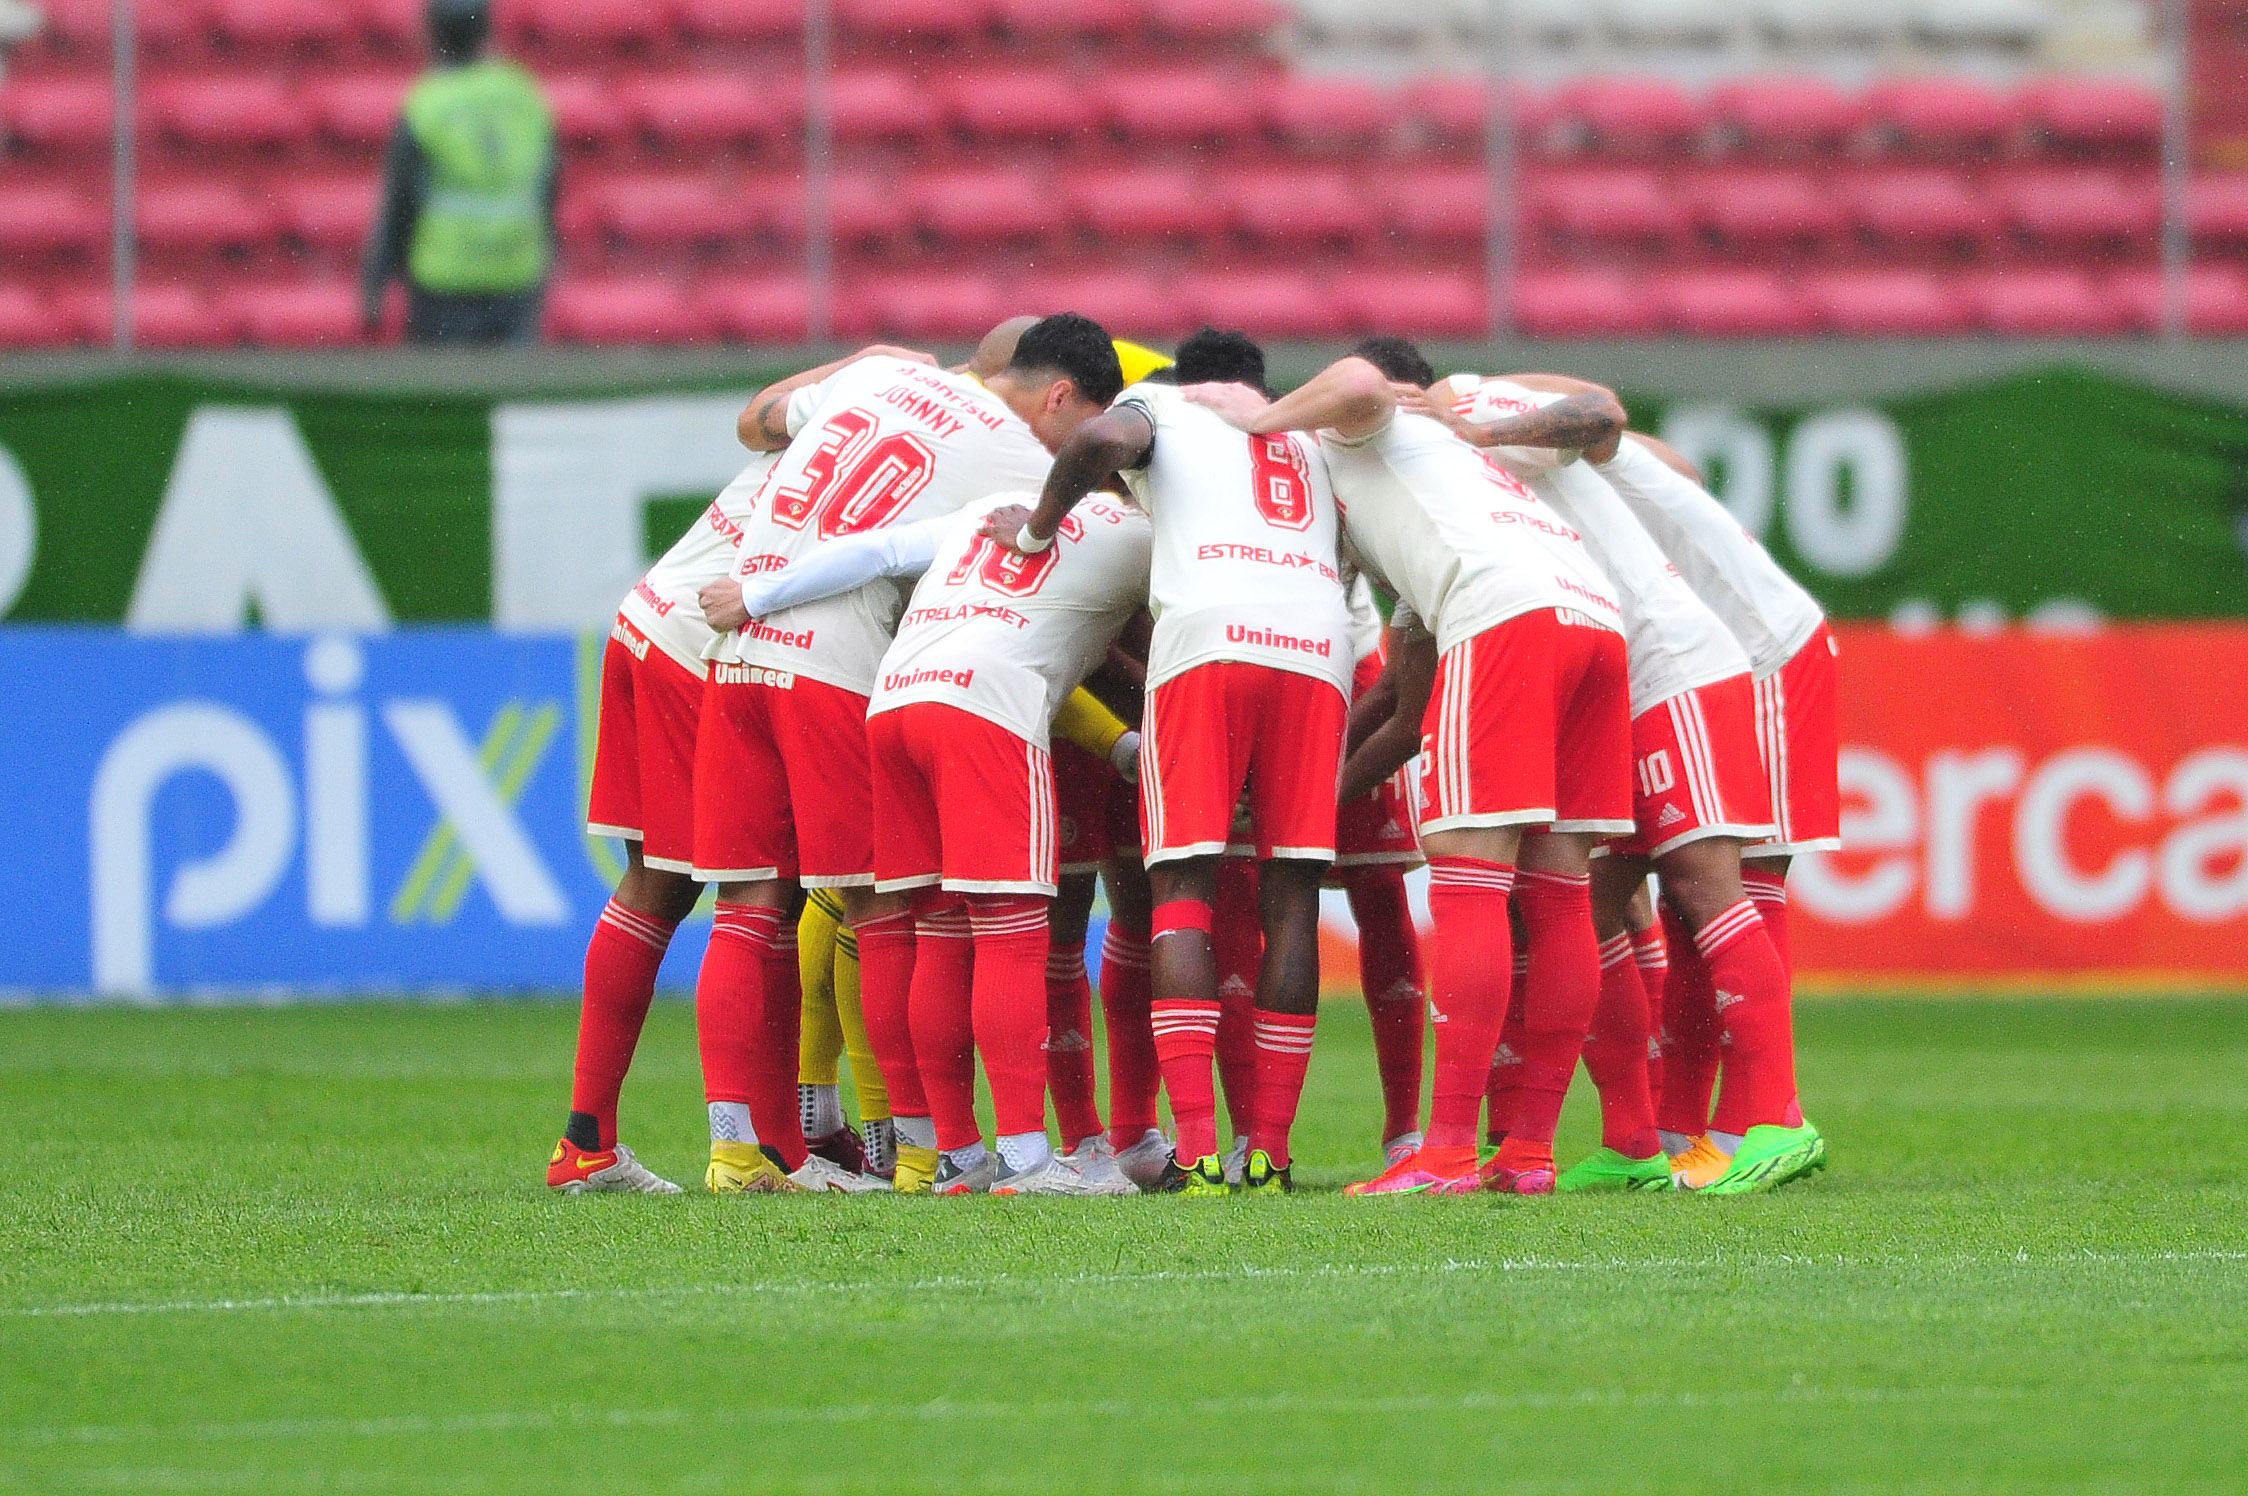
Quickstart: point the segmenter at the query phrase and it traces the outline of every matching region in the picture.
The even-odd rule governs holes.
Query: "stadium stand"
[[[2128,334],[2155,326],[2161,111],[2129,0],[1754,0],[1516,0],[1522,83],[1508,104],[1521,146],[1514,318],[1534,335]],[[1152,337],[1195,317],[1227,318],[1268,336],[1332,337],[1377,327],[1459,338],[1484,326],[1487,87],[1458,69],[1485,41],[1480,0],[836,0],[834,229],[838,332],[957,339],[998,310],[1080,304]],[[802,6],[775,0],[500,0],[500,35],[546,82],[564,142],[561,273],[549,303],[550,333],[571,342],[765,341],[801,337],[805,319]],[[326,347],[358,337],[341,312],[373,203],[375,167],[419,58],[420,0],[179,0],[141,9],[140,319],[153,343]],[[105,342],[109,182],[108,0],[51,0],[48,32],[16,50],[0,89],[0,252],[14,268],[0,307],[0,347]],[[2192,184],[2195,328],[2236,327],[2248,250],[2248,170],[2203,169]],[[2210,88],[2208,166],[2248,167],[2223,144],[2248,88]],[[2234,0],[2200,0],[2196,36],[2218,53],[2236,30],[2202,23]]]

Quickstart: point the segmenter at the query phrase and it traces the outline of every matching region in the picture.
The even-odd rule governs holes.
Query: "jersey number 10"
[[[1049,546],[1046,550],[1026,556],[1002,546],[988,537],[980,537],[968,549],[946,578],[947,585],[959,586],[974,575],[982,586],[1002,595],[1021,598],[1035,594],[1053,571],[1062,550],[1059,545]],[[1074,541],[1083,538],[1083,526],[1074,514],[1061,521],[1060,536]]]
[[[779,486],[772,495],[774,522],[798,530],[816,516],[816,533],[825,540],[884,526],[919,495],[933,476],[934,454],[918,436],[900,432],[874,440],[875,417],[859,410],[844,410],[827,423],[796,484]]]

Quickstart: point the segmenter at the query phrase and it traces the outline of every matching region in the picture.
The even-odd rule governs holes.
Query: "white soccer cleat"
[[[1105,1134],[1096,1134],[1082,1141],[1077,1148],[1061,1157],[1085,1179],[1089,1187],[1087,1193],[1099,1195],[1135,1195],[1140,1189],[1122,1170],[1118,1163],[1116,1151]]]
[[[1222,1167],[1227,1184],[1237,1190],[1241,1187],[1246,1175],[1246,1167],[1249,1148],[1247,1136],[1237,1136],[1223,1158]]]
[[[808,1155],[805,1165],[788,1176],[790,1182],[807,1192],[856,1194],[891,1191],[891,1182],[874,1175],[853,1172],[817,1154]]]
[[[604,1163],[604,1154],[584,1152],[565,1140],[558,1143],[550,1163],[548,1179],[550,1187],[568,1194],[599,1192],[674,1195],[682,1193],[681,1187],[653,1173],[638,1161],[632,1150],[619,1142],[610,1152],[613,1156]]]
[[[1172,1146],[1168,1138],[1158,1129],[1150,1128],[1139,1141],[1116,1154],[1115,1163],[1120,1172],[1142,1192],[1154,1192],[1163,1177],[1164,1167],[1172,1157]]]
[[[1061,1155],[1050,1155],[1045,1161],[1034,1167],[1002,1175],[992,1183],[989,1193],[995,1195],[1041,1195],[1086,1196],[1115,1192],[1093,1184]]]
[[[1415,1130],[1384,1141],[1383,1152],[1387,1166],[1394,1166],[1418,1151],[1424,1141],[1424,1133]]]

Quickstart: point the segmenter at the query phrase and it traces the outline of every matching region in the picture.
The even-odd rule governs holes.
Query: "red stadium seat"
[[[604,230],[626,244],[634,247],[710,245],[741,241],[753,235],[759,223],[758,211],[704,172],[669,172],[615,177],[602,181],[588,193],[592,214]]]
[[[1193,172],[1174,167],[1136,167],[1080,176],[1068,184],[1069,209],[1079,221],[1103,239],[1137,239],[1179,236],[1206,237],[1218,233],[1225,224],[1225,208]]]
[[[2107,172],[2062,168],[2051,168],[1998,176],[1986,188],[2019,236],[2031,245],[2049,251],[2078,254],[2108,252],[2152,245],[2159,229],[2161,209],[2155,181],[2127,182]]]
[[[2126,311],[2118,300],[2104,295],[2088,274],[2080,269],[2019,269],[1976,276],[1963,287],[1982,327],[2005,336],[2103,336],[2126,330]]]
[[[994,278],[977,272],[885,276],[871,284],[861,295],[872,311],[876,330],[908,339],[978,339],[1015,309]]]
[[[1270,0],[1146,0],[1145,13],[1152,29],[1161,37],[1192,43],[1252,42],[1261,40],[1290,19],[1289,9]]]
[[[1379,226],[1416,241],[1427,243],[1482,242],[1487,232],[1489,190],[1488,173],[1482,164],[1455,166],[1434,166],[1377,172],[1371,185]]]
[[[2228,172],[2199,175],[2189,184],[2188,215],[2192,235],[2198,243],[2236,248],[2248,245],[2248,172]]]
[[[1553,110],[1561,136],[1576,147],[1613,155],[1667,154],[1683,150],[1699,138],[1705,128],[1705,112],[1675,84],[1655,77],[1587,77],[1562,86],[1554,95]]]
[[[1863,237],[1890,253],[1956,258],[1977,255],[1987,248],[1997,232],[1997,216],[1990,201],[1964,173],[1940,167],[1906,167],[1840,176],[1837,194]]]
[[[1436,142],[1451,145],[1480,145],[1487,137],[1489,123],[1488,90],[1484,80],[1473,75],[1439,74],[1420,77],[1407,84],[1400,97],[1400,108],[1405,117]]]
[[[1182,297],[1201,320],[1216,327],[1243,330],[1256,337],[1277,339],[1336,337],[1349,329],[1349,319],[1341,305],[1305,273],[1281,270],[1203,272],[1189,277],[1181,287]]]
[[[1354,176],[1342,170],[1299,168],[1243,174],[1230,179],[1223,189],[1238,230],[1265,244],[1308,244],[1355,240],[1368,236],[1375,222],[1369,205]]]
[[[936,84],[936,93],[948,117],[959,130],[976,141],[1075,141],[1090,135],[1101,119],[1089,87],[1082,81],[1047,70],[986,70],[944,79]]]
[[[8,186],[0,192],[0,260],[25,261],[67,256],[93,256],[105,245],[111,234],[110,211],[89,192],[73,186],[34,183]]]
[[[319,133],[335,144],[362,149],[378,147],[386,143],[399,124],[405,96],[413,81],[409,74],[364,73],[321,79],[303,89]]]
[[[2018,129],[2021,117],[2014,102],[1980,83],[1956,77],[1892,78],[1876,84],[1867,94],[1866,109],[1874,130],[1892,144],[1920,154],[1985,154],[1997,151]]]
[[[271,193],[278,209],[282,231],[293,240],[309,248],[333,251],[355,251],[365,244],[377,212],[379,185],[369,174],[289,178],[277,182]]]
[[[1363,151],[1377,146],[1391,131],[1399,115],[1398,101],[1385,89],[1364,80],[1342,76],[1291,74],[1278,81],[1261,99],[1266,128],[1283,144],[1297,151]]]
[[[734,73],[688,72],[640,75],[628,79],[616,90],[629,118],[666,150],[693,151],[772,140],[793,132],[803,115],[802,85],[794,79],[777,82]]]
[[[903,196],[894,183],[879,176],[846,172],[835,177],[829,199],[833,233],[841,241],[865,245],[881,244],[904,236],[912,219]]]
[[[151,115],[160,134],[173,145],[193,150],[236,151],[286,148],[304,143],[311,134],[311,112],[304,101],[278,78],[261,74],[173,78],[150,90]]]
[[[991,24],[989,6],[981,0],[834,0],[833,9],[838,26],[845,39],[873,45],[959,44],[973,39]]]
[[[2196,265],[2189,268],[2187,280],[2187,329],[2197,335],[2237,336],[2248,333],[2248,271],[2232,265]],[[2162,273],[2155,268],[2133,268],[2117,272],[2107,280],[2106,293],[2121,308],[2127,324],[2137,330],[2151,332],[2162,328],[2165,311],[2165,288]]]
[[[1015,289],[1014,298],[1024,311],[1045,314],[1072,310],[1096,319],[1118,336],[1142,340],[1158,340],[1186,331],[1194,325],[1194,312],[1177,292],[1145,271],[1120,269],[1037,275]]]
[[[1640,281],[1617,271],[1547,271],[1523,275],[1513,288],[1514,318],[1521,331],[1532,336],[1560,338],[1637,337],[1661,332],[1664,322],[1661,306]]]
[[[1353,331],[1442,339],[1481,339],[1488,331],[1488,300],[1485,279],[1477,274],[1447,271],[1428,273],[1401,270],[1354,277],[1333,290]]]
[[[113,25],[114,0],[42,0],[41,9],[46,15],[42,39],[71,53],[98,53],[106,65]]]
[[[1696,223],[1719,245],[1730,250],[1781,250],[1812,254],[1832,247],[1843,236],[1847,221],[1844,210],[1822,191],[1811,172],[1778,168],[1710,172],[1689,183],[1686,194]]]
[[[270,205],[252,199],[242,188],[230,182],[198,180],[148,183],[141,188],[135,206],[136,231],[142,243],[155,250],[190,253],[264,248],[275,238],[279,218]]]
[[[1527,197],[1532,217],[1568,246],[1596,245],[1629,246],[1657,254],[1674,253],[1685,237],[1689,222],[1685,204],[1654,171],[1637,168],[1585,168],[1551,174],[1533,181]]]
[[[704,341],[716,333],[716,323],[705,306],[691,301],[669,281],[629,277],[567,278],[558,283],[548,299],[547,320],[550,331],[560,341],[593,344],[680,344]]]
[[[807,335],[810,298],[809,287],[801,275],[749,275],[715,279],[704,284],[694,298],[721,337],[749,343],[801,342]]]
[[[297,47],[337,48],[354,38],[360,26],[354,7],[335,4],[330,0],[198,0],[198,4],[220,41],[238,49],[268,51]]]
[[[699,42],[742,42],[777,43],[794,41],[801,37],[804,23],[804,0],[672,0],[672,7],[685,34]]]
[[[197,290],[182,284],[136,284],[132,298],[135,345],[146,348],[226,347],[238,342],[242,333],[238,317],[229,307],[214,303]],[[60,308],[70,320],[77,340],[95,346],[110,346],[114,336],[114,301],[107,287],[74,292]]]
[[[1759,271],[1726,269],[1682,274],[1659,281],[1657,290],[1675,327],[1687,335],[1710,337],[1766,337],[1808,334],[1816,329],[1816,313],[1810,304],[1773,276]]]
[[[1106,118],[1118,132],[1133,141],[1174,143],[1237,138],[1250,134],[1256,126],[1258,103],[1255,89],[1241,78],[1209,69],[1181,69],[1177,70],[1116,72],[1100,80],[1098,98]]]
[[[2022,89],[2019,98],[2020,113],[2035,138],[2062,149],[2126,152],[2151,155],[2160,149],[2164,116],[2162,97],[2149,87],[2124,79],[2052,78],[2033,82]]]
[[[346,282],[244,287],[222,298],[249,343],[272,348],[315,348],[348,346],[363,341],[358,288]]]
[[[9,135],[33,148],[52,151],[88,151],[107,147],[111,141],[113,90],[107,78],[66,76],[10,78],[0,88],[0,120],[4,120]]]
[[[75,329],[68,318],[26,288],[0,284],[0,349],[17,350],[65,347],[73,342]]]
[[[1142,0],[995,0],[990,9],[1000,27],[1010,37],[1022,43],[1041,46],[1074,45],[1089,39],[1114,40],[1130,36],[1142,26],[1146,15]]]
[[[829,94],[836,139],[848,142],[891,141],[910,144],[934,135],[940,121],[936,103],[903,72],[866,69],[840,72],[833,79]]]
[[[419,51],[424,44],[427,8],[423,0],[358,0],[355,7],[365,37],[376,46],[387,51]]]
[[[1056,231],[1062,217],[1056,199],[1041,178],[1028,171],[992,168],[924,174],[910,181],[907,192],[910,211],[923,228],[947,243],[978,244],[1000,241],[1043,240]]]
[[[1834,332],[1854,336],[1944,336],[1965,332],[1973,321],[1973,308],[1929,273],[1909,270],[1835,271],[1807,280],[1802,291],[1823,323]]]
[[[1721,84],[1711,90],[1711,114],[1731,145],[1766,154],[1788,156],[1834,151],[1843,148],[1862,130],[1866,110],[1824,78],[1810,75],[1748,77]]]
[[[542,86],[553,114],[558,137],[564,145],[602,149],[617,143],[628,127],[628,114],[617,94],[604,80],[588,75],[566,75],[542,79]]]
[[[649,51],[670,36],[666,7],[642,0],[514,0],[500,16],[503,32],[512,29],[524,44],[548,55],[598,56],[620,52]]]

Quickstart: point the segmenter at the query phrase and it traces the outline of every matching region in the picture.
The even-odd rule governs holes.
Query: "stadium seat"
[[[345,176],[291,177],[277,181],[270,192],[278,210],[281,229],[290,239],[307,248],[335,252],[356,252],[365,244],[378,208],[379,183],[368,173]]]
[[[1141,26],[1145,10],[1140,0],[993,0],[992,12],[1003,33],[1018,43],[1035,46],[1076,45],[1088,40],[1112,41],[1129,36]]]
[[[547,56],[605,57],[620,52],[647,52],[669,38],[667,7],[644,0],[514,0],[496,16],[503,36],[511,32],[520,43]]]
[[[21,262],[72,256],[94,257],[107,242],[111,232],[110,211],[87,190],[61,184],[10,184],[0,191],[0,261]]]
[[[0,285],[0,349],[19,350],[64,347],[74,341],[74,329],[69,319],[27,288],[11,285]]]
[[[1230,207],[1235,227],[1251,238],[1267,245],[1301,245],[1355,240],[1367,236],[1373,228],[1373,215],[1358,182],[1348,173],[1338,169],[1300,168],[1243,173],[1226,181],[1222,194]]]
[[[1578,79],[1556,90],[1553,101],[1554,131],[1568,147],[1613,156],[1665,155],[1682,151],[1697,140],[1705,127],[1704,111],[1677,86],[1658,77],[1594,77]]]
[[[2195,335],[2238,336],[2248,333],[2248,271],[2233,265],[2196,265],[2189,268],[2187,280],[2187,329]],[[2106,283],[2107,294],[2120,308],[2129,328],[2150,333],[2162,329],[2165,312],[2165,285],[2161,271],[2151,267],[2136,267],[2115,272]]]
[[[365,40],[378,50],[391,53],[404,52],[418,53],[425,44],[427,6],[424,0],[356,0],[355,9]]]
[[[355,6],[335,4],[332,0],[199,0],[197,5],[221,44],[244,51],[272,51],[304,47],[335,49],[354,39],[361,29]]]
[[[2071,150],[2122,152],[2151,155],[2160,149],[2164,116],[2161,96],[2152,89],[2127,79],[2051,78],[2034,82],[2022,88],[2018,102],[2022,117],[2034,137],[2050,146]]]
[[[1853,336],[1946,336],[1964,332],[1972,325],[1973,308],[1962,298],[1950,292],[1935,276],[1922,271],[1876,269],[1831,272],[1808,279],[1802,292],[1823,325],[1833,332]]]
[[[1096,319],[1119,336],[1156,341],[1187,331],[1195,325],[1195,313],[1182,296],[1146,271],[1128,269],[1099,269],[1070,273],[1040,273],[1014,289],[1014,299],[1024,311],[1043,315],[1072,310]]]
[[[363,341],[358,289],[345,281],[294,285],[241,287],[222,298],[222,305],[239,326],[246,341],[262,347],[300,349],[347,346]]]
[[[1842,175],[1837,194],[1862,236],[1874,246],[1895,255],[1934,258],[1972,258],[1988,248],[1997,230],[1997,216],[1989,199],[1962,172],[1938,167],[1903,167]]]
[[[1097,84],[1097,97],[1105,117],[1120,134],[1134,142],[1180,143],[1245,137],[1255,129],[1259,107],[1256,90],[1247,80],[1209,69],[1180,69],[1163,71],[1135,70],[1106,74]]]
[[[1904,77],[1876,82],[1866,96],[1866,113],[1877,137],[1893,147],[1924,155],[1995,154],[2018,129],[2020,115],[2014,103],[1988,86],[1959,77]]]
[[[690,300],[670,281],[635,276],[561,279],[550,294],[547,309],[548,330],[561,342],[673,345],[705,340],[716,332],[715,322],[706,307]]]
[[[1578,168],[1533,179],[1525,195],[1531,222],[1543,227],[1566,247],[1629,247],[1660,255],[1675,254],[1687,234],[1687,208],[1654,171],[1638,168]]]
[[[1280,143],[1292,150],[1307,152],[1362,152],[1377,146],[1389,133],[1398,113],[1398,103],[1387,90],[1365,80],[1336,76],[1292,74],[1281,79],[1265,93],[1261,101],[1266,127]]]
[[[1157,36],[1170,41],[1197,44],[1260,42],[1291,18],[1289,8],[1269,0],[1144,0],[1144,10],[1149,26]]]
[[[2018,236],[2028,245],[2045,251],[2070,254],[2097,254],[2151,247],[2159,230],[2161,206],[2155,181],[2128,182],[2106,172],[2080,169],[2051,168],[2007,174],[1996,178],[1986,188]]]
[[[308,82],[303,91],[319,133],[335,145],[363,150],[384,146],[399,123],[404,100],[413,80],[408,74],[362,73],[320,79],[315,83]]]
[[[143,282],[135,286],[132,299],[135,345],[147,348],[229,347],[239,341],[242,329],[232,309],[213,302],[196,289],[180,284]],[[114,338],[114,300],[108,287],[83,289],[58,300],[58,309],[69,319],[75,340],[92,346],[109,346]]]
[[[10,136],[33,149],[60,152],[79,152],[106,148],[111,141],[113,92],[109,79],[80,76],[10,77],[0,87],[0,118]]]
[[[1403,116],[1433,143],[1453,147],[1480,147],[1487,137],[1489,125],[1489,91],[1483,78],[1467,74],[1440,74],[1418,77],[1406,85],[1398,99]]]
[[[836,175],[828,201],[834,236],[842,242],[864,245],[880,245],[904,236],[912,219],[903,196],[894,183],[885,178],[868,174],[846,172]]]
[[[161,137],[176,147],[197,151],[228,152],[283,149],[305,143],[311,132],[311,112],[303,100],[278,78],[261,74],[174,77],[150,89],[150,116]]]
[[[719,336],[747,343],[798,342],[806,338],[810,303],[809,287],[801,275],[734,275],[704,282],[694,299]]]
[[[672,0],[672,9],[684,34],[695,43],[776,43],[799,41],[804,26],[804,0]]]
[[[1488,174],[1482,163],[1458,166],[1427,166],[1377,172],[1371,182],[1378,227],[1415,241],[1428,244],[1471,242],[1480,243],[1487,233]]]
[[[1773,156],[1795,156],[1836,151],[1848,145],[1863,130],[1865,109],[1821,76],[1780,76],[1745,77],[1715,86],[1710,97],[1711,114],[1726,143],[1735,148]]]
[[[2237,249],[2248,245],[2248,171],[2199,175],[2190,183],[2188,215],[2192,234],[2197,243]]]
[[[846,142],[892,142],[914,145],[935,134],[940,119],[936,104],[905,73],[886,70],[862,69],[836,73],[829,94],[836,139]]]
[[[1204,271],[1189,277],[1180,288],[1183,299],[1201,321],[1217,327],[1242,330],[1262,339],[1321,338],[1338,336],[1349,330],[1350,320],[1341,304],[1306,274],[1293,270]]]
[[[1332,292],[1342,306],[1348,326],[1355,331],[1441,339],[1480,340],[1488,331],[1488,300],[1484,278],[1479,274],[1451,271],[1425,272],[1387,270],[1348,279]]]
[[[553,114],[558,138],[564,145],[599,150],[612,146],[622,138],[628,126],[628,115],[620,99],[606,81],[591,75],[573,74],[542,78],[542,86]]]
[[[911,213],[920,226],[943,242],[958,244],[985,244],[1000,241],[1040,241],[1058,228],[1054,196],[1040,176],[1030,171],[1001,168],[981,168],[923,174],[908,181],[906,194]]]
[[[990,23],[989,7],[981,0],[833,0],[833,10],[839,31],[847,43],[887,47],[895,46],[958,45],[976,38]]]
[[[973,141],[1072,143],[1090,136],[1101,118],[1085,84],[1050,70],[1025,68],[1013,70],[985,69],[941,80],[935,84],[936,95],[952,124]]]
[[[588,194],[592,214],[602,229],[626,245],[636,247],[669,247],[738,243],[752,236],[758,227],[758,212],[736,192],[729,191],[707,173],[690,171],[617,176],[599,182]]]
[[[178,180],[148,183],[140,189],[135,206],[136,232],[142,243],[153,250],[192,254],[220,251],[246,251],[269,246],[276,234],[279,218],[270,205],[253,199],[235,183],[209,180]]]
[[[773,140],[792,133],[803,115],[802,86],[794,79],[780,81],[750,78],[738,73],[684,72],[636,75],[625,80],[616,92],[629,118],[664,150],[690,152]]]
[[[870,307],[876,331],[910,339],[976,340],[1016,309],[992,277],[975,271],[881,277],[861,294]]]
[[[1664,323],[1662,306],[1643,284],[1618,271],[1536,271],[1519,277],[1513,289],[1514,320],[1520,331],[1531,336],[1558,338],[1637,337],[1661,332]]]
[[[1672,322],[1682,334],[1709,337],[1770,337],[1808,334],[1816,329],[1816,313],[1809,303],[1769,273],[1750,270],[1721,269],[1680,274],[1657,281],[1656,290]]]
[[[1205,237],[1221,232],[1226,220],[1225,208],[1191,171],[1173,167],[1130,167],[1076,177],[1066,187],[1071,214],[1101,239],[1137,239],[1178,236]]]
[[[1982,328],[2004,336],[2100,336],[2125,330],[2126,311],[2117,300],[2104,295],[2086,271],[2055,267],[2051,269],[2017,269],[1974,276],[1963,287]]]
[[[1843,236],[1847,220],[1843,209],[1822,191],[1809,171],[1777,169],[1713,171],[1690,181],[1685,192],[1695,221],[1717,246],[1729,250],[1787,251],[1815,254],[1832,248]]]

